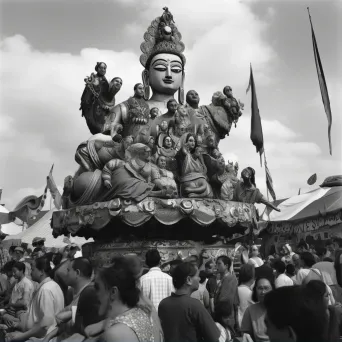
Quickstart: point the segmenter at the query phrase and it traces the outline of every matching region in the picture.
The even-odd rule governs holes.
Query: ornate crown
[[[140,62],[145,68],[149,67],[150,62],[155,55],[161,53],[171,53],[179,56],[182,60],[184,66],[186,60],[183,52],[185,48],[184,44],[181,40],[182,36],[178,30],[173,19],[173,15],[169,11],[167,7],[163,7],[164,12],[161,17],[159,17],[152,21],[151,25],[148,28],[144,35],[145,42],[142,43],[140,47],[143,53],[140,57]]]

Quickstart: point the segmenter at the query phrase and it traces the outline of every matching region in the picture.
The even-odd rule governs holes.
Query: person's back
[[[219,340],[220,333],[215,323],[208,312],[198,300],[190,297],[190,294],[198,289],[198,272],[197,267],[188,263],[184,263],[176,267],[173,273],[173,281],[176,291],[169,297],[162,300],[159,306],[158,311],[165,338],[165,342],[178,342],[176,341],[187,342],[198,341],[215,342]]]
[[[162,270],[158,267],[160,263],[161,258],[158,250],[154,249],[150,250],[146,253],[146,263],[150,268],[149,272],[142,276],[139,281],[140,288],[145,297],[151,300],[157,311],[160,302],[165,298],[169,296],[174,290],[171,276],[161,271]]]

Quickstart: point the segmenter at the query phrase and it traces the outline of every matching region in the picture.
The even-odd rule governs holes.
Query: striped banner
[[[266,182],[267,188],[274,201],[276,200],[276,195],[273,186],[273,182],[272,177],[268,168],[266,160],[266,156],[264,162],[265,162],[266,178]]]

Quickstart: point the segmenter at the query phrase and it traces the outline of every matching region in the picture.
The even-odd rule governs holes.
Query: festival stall
[[[40,237],[45,238],[45,247],[51,247],[60,248],[66,246],[70,240],[71,242],[81,246],[87,242],[91,242],[94,240],[87,240],[83,238],[79,237],[72,238],[68,239],[62,236],[55,238],[53,237],[50,225],[53,212],[57,209],[51,209],[39,220],[29,228],[16,235],[10,235],[6,237],[3,243],[6,245],[19,245],[22,243],[32,244],[32,240],[36,237]]]
[[[269,221],[266,227],[260,234],[263,239],[263,244],[264,250],[268,255],[272,244],[278,249],[287,242],[295,246],[301,239],[310,245],[323,245],[324,241],[332,237],[342,237],[342,182],[340,177],[334,176],[334,183],[331,176],[318,188],[303,194],[280,200],[273,202],[282,212],[278,212],[273,210],[267,212],[269,216]]]

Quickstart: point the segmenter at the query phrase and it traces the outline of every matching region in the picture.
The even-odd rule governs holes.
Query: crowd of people
[[[0,276],[0,341],[17,341],[40,340],[45,342],[72,341],[143,342],[178,342],[188,341],[223,342],[230,341],[257,342],[261,341],[282,342],[292,341],[307,342],[338,341],[341,335],[342,295],[342,240],[327,241],[325,250],[318,253],[304,243],[298,245],[295,253],[288,244],[284,246],[282,255],[272,255],[262,259],[256,245],[250,247],[249,258],[243,262],[238,272],[234,272],[231,258],[223,254],[215,260],[210,259],[201,266],[197,256],[172,261],[167,272],[162,270],[160,254],[157,249],[148,250],[143,261],[135,253],[113,259],[110,265],[94,269],[90,260],[84,257],[77,257],[78,246],[67,246],[60,250],[48,252],[41,242],[30,254],[22,247],[11,247],[9,251],[0,246],[2,272]]]

